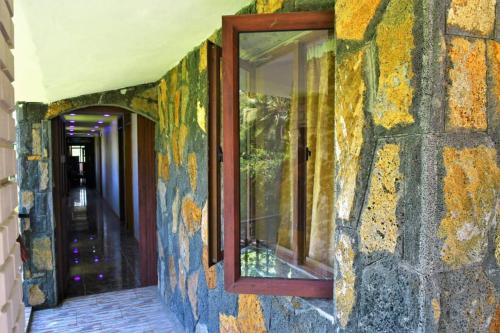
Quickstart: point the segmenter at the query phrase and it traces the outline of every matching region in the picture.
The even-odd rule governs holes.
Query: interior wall
[[[102,179],[102,196],[110,206],[117,216],[120,216],[120,190],[119,167],[120,160],[119,157],[119,152],[118,123],[116,119],[110,125],[103,128],[101,139],[101,157],[102,165],[101,169]]]
[[[137,123],[137,114],[132,114],[131,117],[132,155],[132,175],[133,199],[134,213],[133,222],[134,229],[134,237],[139,241],[140,237],[139,220],[139,186],[138,163],[138,152]]]
[[[96,192],[100,195],[102,195],[102,190],[101,185],[102,177],[101,172],[102,168],[101,153],[101,141],[100,137],[95,137],[94,141],[95,163],[95,174]]]

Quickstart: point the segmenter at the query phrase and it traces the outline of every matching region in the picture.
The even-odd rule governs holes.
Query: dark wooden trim
[[[66,186],[65,182],[66,176],[65,166],[63,157],[67,151],[64,124],[59,116],[50,121],[51,125],[52,138],[51,143],[52,165],[53,187],[53,207],[55,242],[55,251],[57,291],[57,302],[60,303],[64,298],[67,285],[68,261],[67,251],[68,245],[68,237],[67,218],[65,218],[64,199],[66,190]]]
[[[142,116],[137,115],[138,160],[139,192],[139,219],[140,235],[139,243],[141,274],[141,283],[142,287],[157,284],[157,239],[156,212],[157,208],[156,193],[156,155],[154,150],[155,136],[155,123]]]
[[[293,204],[296,209],[292,221],[292,227],[296,232],[293,233],[293,262],[297,265],[302,265],[305,259],[306,229],[306,204],[307,200],[306,181],[307,174],[306,169],[306,147],[307,143],[306,116],[306,96],[299,93],[297,109],[297,123],[291,125],[295,127],[291,130],[297,131],[296,138],[297,142],[295,142],[297,150],[294,154],[297,158],[293,174],[295,187],[294,190],[295,195]],[[306,75],[304,67],[299,65],[306,63],[307,59],[306,51],[302,43],[295,43],[294,47],[293,80],[298,84],[297,88],[299,92],[306,91]]]
[[[224,146],[224,256],[224,282],[226,291],[237,293],[243,293],[310,297],[333,298],[333,280],[312,280],[261,278],[241,277],[240,264],[240,206],[239,123],[239,32],[246,32],[332,29],[334,21],[333,11],[327,12],[306,12],[281,14],[223,16],[222,23],[223,47],[223,116]]]
[[[128,231],[133,231],[134,223],[133,189],[132,150],[132,132],[131,113],[124,113],[123,118],[123,146],[120,148],[124,150],[123,151],[124,189],[123,188],[124,196],[124,210],[125,226]]]
[[[208,151],[209,171],[209,195],[208,199],[209,203],[208,239],[209,245],[209,265],[215,264],[223,259],[221,239],[221,163],[219,160],[219,151],[221,143],[221,78],[220,80],[221,69],[220,65],[222,53],[222,49],[218,46],[211,42],[208,42],[208,50],[207,54],[208,58],[208,78],[209,82],[208,86],[209,92],[208,137],[209,143]]]

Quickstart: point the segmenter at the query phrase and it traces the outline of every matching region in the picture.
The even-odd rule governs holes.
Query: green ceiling
[[[118,119],[119,115],[115,115],[111,114],[106,118],[103,113],[95,114],[80,114],[75,111],[75,115],[67,114],[63,116],[65,123],[66,131],[68,135],[72,132],[77,136],[85,135],[88,136],[88,134],[97,135],[100,131],[103,128],[110,125],[112,122]],[[70,127],[72,127],[73,131],[70,131]],[[101,124],[98,122],[100,121],[104,122]]]

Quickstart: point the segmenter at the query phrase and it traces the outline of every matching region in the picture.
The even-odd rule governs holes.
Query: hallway
[[[70,333],[83,332],[87,333],[96,332],[116,332],[151,333],[155,332],[162,333],[174,333],[183,332],[180,324],[173,314],[160,300],[157,286],[133,289],[69,299],[65,301],[60,307],[34,312],[31,328],[32,333],[57,333],[61,332]]]
[[[71,190],[67,203],[66,218],[70,221],[68,233],[69,245],[68,251],[69,271],[67,278],[66,298],[140,287],[140,279],[139,252],[138,243],[132,234],[125,231],[120,220],[101,196],[93,190],[82,187],[78,187]]]

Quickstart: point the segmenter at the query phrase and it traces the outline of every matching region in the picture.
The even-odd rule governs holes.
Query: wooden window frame
[[[209,103],[208,130],[208,142],[209,140],[208,152],[209,174],[208,172],[209,184],[208,202],[209,212],[208,241],[208,247],[209,267],[223,260],[222,241],[221,214],[221,166],[222,160],[221,139],[221,65],[222,49],[217,45],[209,41],[207,43],[207,60]]]
[[[268,278],[241,277],[240,230],[240,167],[239,158],[240,154],[239,129],[239,33],[303,30],[317,30],[332,29],[334,22],[333,10],[325,12],[304,12],[281,14],[242,15],[232,16],[222,16],[223,49],[223,94],[224,168],[223,173],[224,183],[224,283],[226,291],[236,293],[325,298],[333,298],[333,280]]]

